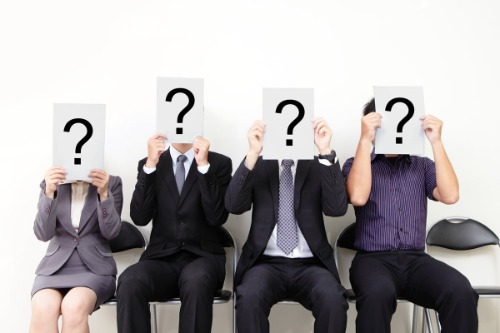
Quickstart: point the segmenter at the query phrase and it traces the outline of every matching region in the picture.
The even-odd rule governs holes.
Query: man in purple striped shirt
[[[421,116],[422,127],[432,147],[435,162],[425,157],[402,155],[375,155],[372,151],[372,144],[375,138],[376,129],[381,127],[381,115],[375,112],[374,98],[364,106],[361,134],[355,156],[346,161],[343,168],[347,192],[356,214],[356,230],[355,245],[358,251],[350,269],[350,280],[357,297],[356,333],[390,332],[391,318],[396,309],[398,297],[403,297],[418,305],[438,310],[443,333],[478,332],[477,301],[478,297],[467,278],[455,269],[446,264],[431,257],[424,252],[425,246],[427,210],[427,198],[449,204],[457,203],[459,196],[459,187],[457,178],[441,141],[442,121],[430,115]]]

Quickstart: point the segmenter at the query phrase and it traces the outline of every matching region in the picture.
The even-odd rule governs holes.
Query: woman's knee
[[[61,307],[62,295],[58,292],[54,291],[54,293],[47,293],[43,291],[40,291],[33,296],[31,304],[32,316],[33,320],[43,320],[45,319],[50,320],[57,319],[61,312]]]

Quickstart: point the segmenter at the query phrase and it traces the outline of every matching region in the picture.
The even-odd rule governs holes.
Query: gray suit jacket
[[[55,199],[50,199],[44,194],[46,181],[42,181],[37,213],[34,224],[34,233],[39,240],[50,241],[46,254],[35,271],[37,275],[51,275],[64,265],[76,247],[85,265],[93,272],[99,275],[117,275],[116,264],[112,256],[108,241],[118,235],[121,227],[121,213],[123,200],[122,191],[122,182],[120,177],[110,176],[109,187],[109,199],[100,202],[98,198],[97,187],[90,185],[82,212],[78,234],[71,224],[71,184],[58,185]]]

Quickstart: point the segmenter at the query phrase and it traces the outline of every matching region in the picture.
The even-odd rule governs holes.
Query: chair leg
[[[421,331],[422,333],[426,333],[426,323],[425,308],[422,308],[422,318],[421,329],[422,327]]]
[[[433,329],[432,324],[431,317],[429,313],[429,309],[425,308],[424,309],[424,316],[427,322],[427,326],[429,331],[429,333],[433,333]]]
[[[441,332],[441,325],[439,319],[439,315],[437,311],[434,311],[436,319],[438,330],[438,332]]]
[[[234,292],[233,293],[233,309],[232,307],[233,315],[233,333],[237,333],[236,316],[236,296]]]
[[[411,332],[414,333],[416,333],[417,319],[417,312],[418,310],[416,305],[414,303],[413,305],[413,309],[412,324],[412,328]]]
[[[151,318],[151,333],[157,333],[157,321],[156,306],[155,304],[151,304],[150,306]]]

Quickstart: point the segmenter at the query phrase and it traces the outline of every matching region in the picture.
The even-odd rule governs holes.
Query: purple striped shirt
[[[372,185],[370,195],[366,204],[361,207],[354,207],[356,218],[356,231],[355,246],[358,250],[367,251],[423,250],[425,246],[427,209],[427,198],[435,200],[432,194],[437,184],[436,180],[435,165],[433,161],[426,157],[403,155],[392,161],[383,155],[376,155],[372,153],[371,159],[372,175]],[[354,158],[349,158],[344,164],[342,171],[346,181],[352,166]]]

